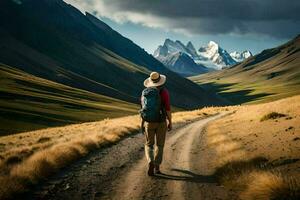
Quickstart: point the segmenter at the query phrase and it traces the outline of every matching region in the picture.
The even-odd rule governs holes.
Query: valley
[[[168,79],[166,85],[171,95],[177,97],[172,99],[172,105],[179,109],[193,109],[209,105],[223,105],[227,103],[212,92],[208,92],[191,81],[180,76],[168,69],[140,47],[114,30],[94,16],[88,13],[83,13],[61,0],[43,0],[39,1],[27,0],[20,4],[10,0],[0,1],[0,44],[1,50],[0,54],[1,72],[1,83],[6,84],[2,89],[1,104],[2,114],[0,118],[0,134],[4,135],[60,125],[99,120],[105,118],[123,116],[137,113],[140,101],[140,94],[144,88],[143,82],[151,71],[155,70],[166,75]],[[75,90],[67,93],[66,99],[58,101],[54,94],[45,97],[46,91],[54,91],[53,87],[62,87],[57,93],[63,93],[67,90]],[[77,98],[75,105],[67,105],[68,98],[74,99],[74,94]],[[31,84],[29,79],[39,80]],[[17,79],[23,76],[23,82]],[[15,99],[15,103],[7,101]],[[32,8],[38,11],[32,13]]]
[[[287,7],[294,4],[253,1],[226,2],[204,1],[175,2],[159,1],[137,1],[11,0],[0,0],[0,199],[31,199],[60,200],[103,199],[220,200],[300,200],[300,34],[294,38],[299,19],[294,19],[300,5],[295,5],[288,9],[290,16],[281,17]],[[157,145],[164,149],[163,161],[160,167],[161,173],[157,173],[157,162],[147,162],[144,152],[149,130],[153,131],[166,142]],[[155,115],[160,117],[167,113],[168,117],[167,124],[146,122],[146,134],[141,123],[140,108],[144,111],[156,111]],[[141,94],[145,87],[158,87],[150,90],[155,96],[156,108],[151,107],[153,99],[147,102]],[[166,136],[157,133],[158,128],[150,129],[150,124],[166,129]],[[154,165],[156,169],[153,177],[149,171]],[[278,20],[282,30],[277,30]],[[271,9],[274,4],[280,7]]]

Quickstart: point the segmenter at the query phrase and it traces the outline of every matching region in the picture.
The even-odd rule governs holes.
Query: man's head
[[[158,73],[159,72],[153,72],[149,75],[151,76],[144,81],[144,86],[147,87],[160,87],[165,84],[166,80],[166,76]]]

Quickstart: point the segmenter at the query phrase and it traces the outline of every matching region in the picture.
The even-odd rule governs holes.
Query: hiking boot
[[[149,164],[148,172],[148,176],[154,176],[154,165],[151,161]]]
[[[155,174],[162,174],[160,170],[160,166],[159,165],[155,165],[154,170],[155,170]]]

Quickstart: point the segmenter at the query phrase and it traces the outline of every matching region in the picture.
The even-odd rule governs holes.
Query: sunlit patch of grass
[[[296,96],[264,104],[252,105],[248,105],[237,107],[237,112],[224,118],[218,120],[208,126],[206,136],[207,146],[214,152],[215,158],[213,156],[211,162],[216,168],[215,174],[221,184],[228,189],[237,192],[241,200],[277,200],[300,199],[300,187],[299,174],[297,170],[299,167],[298,157],[300,151],[298,143],[293,141],[300,128],[299,126],[300,96]],[[278,120],[283,117],[284,120]]]

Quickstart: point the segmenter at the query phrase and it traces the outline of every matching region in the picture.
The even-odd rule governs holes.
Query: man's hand
[[[143,119],[141,122],[141,130],[142,134],[145,134],[145,126],[144,125],[145,121]]]
[[[172,129],[172,118],[171,111],[166,111],[167,115],[167,119],[168,125],[167,124],[168,131],[171,131]]]
[[[169,122],[167,128],[168,126],[168,131],[171,131],[172,129],[172,123]]]

